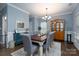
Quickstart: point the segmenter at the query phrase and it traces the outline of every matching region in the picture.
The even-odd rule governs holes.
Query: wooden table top
[[[47,38],[46,35],[39,36],[37,35],[33,35],[31,36],[32,40],[36,41],[40,41],[40,42],[45,40]]]

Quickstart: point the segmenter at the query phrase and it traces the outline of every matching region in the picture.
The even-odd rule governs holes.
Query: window
[[[41,34],[46,34],[47,32],[47,23],[45,22],[41,22]]]

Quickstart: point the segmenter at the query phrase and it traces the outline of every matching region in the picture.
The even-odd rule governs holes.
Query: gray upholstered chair
[[[45,52],[47,56],[47,52],[51,49],[50,48],[53,42],[54,32],[49,32],[47,35],[46,43],[43,45],[43,47],[45,51]]]
[[[51,47],[54,41],[53,38],[54,40],[54,32],[49,32],[49,36],[51,36],[47,39],[50,39],[50,47]]]
[[[26,55],[30,56],[34,55],[35,52],[35,50],[36,52],[38,47],[32,44],[31,35],[27,34],[23,34],[25,35],[22,35],[24,47],[24,51],[26,52]]]

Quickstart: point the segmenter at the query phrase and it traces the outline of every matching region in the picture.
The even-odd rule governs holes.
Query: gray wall
[[[26,31],[26,29],[29,29],[29,15],[24,12],[23,11],[16,8],[12,6],[7,4],[7,12],[8,16],[7,14],[8,18],[8,31],[7,42],[6,47],[9,48],[9,42],[13,41],[14,40],[13,35],[14,31],[17,30],[17,32],[21,32],[19,31],[23,32],[21,31]],[[16,29],[16,21],[18,21],[19,20],[25,22],[25,26],[26,28],[22,29],[18,30],[20,29]]]
[[[8,5],[8,30],[9,32],[13,32],[15,30],[16,26],[16,20],[21,20],[25,21],[27,25],[26,24],[26,28],[29,28],[29,15],[15,8]]]
[[[77,6],[73,12],[73,28],[74,36],[73,37],[75,41],[76,38],[74,37],[78,34],[79,37],[79,4],[77,4]]]
[[[40,18],[37,16],[31,16],[30,14],[29,21],[30,31],[32,34],[36,34],[38,31],[38,26],[40,26]]]
[[[73,28],[73,41],[75,46],[79,51],[79,3],[73,12],[73,25],[74,23]]]
[[[34,25],[35,25],[34,21],[34,17],[30,15],[29,18],[29,23],[30,33],[33,34],[34,34]]]
[[[78,24],[77,20],[77,16],[79,16],[79,3],[73,12],[73,25],[74,23],[73,29],[75,32],[79,31],[79,27],[76,27],[76,24]]]

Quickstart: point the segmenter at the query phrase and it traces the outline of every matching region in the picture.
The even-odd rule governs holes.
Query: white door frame
[[[2,34],[3,38],[2,36],[3,40],[2,38],[4,47],[6,47],[7,43],[6,44],[7,38],[8,28],[7,24],[8,26],[8,21],[6,16],[2,16]]]

